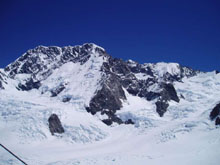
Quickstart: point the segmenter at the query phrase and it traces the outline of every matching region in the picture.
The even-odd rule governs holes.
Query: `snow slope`
[[[155,111],[155,104],[144,99],[137,97],[131,95],[125,91],[127,100],[123,102],[123,108],[116,113],[124,120],[129,119],[135,120],[135,125],[113,125],[109,127],[102,123],[97,116],[94,116],[86,112],[81,100],[86,101],[86,96],[82,95],[89,90],[88,96],[93,93],[94,89],[89,89],[89,85],[85,83],[77,87],[74,83],[71,89],[64,91],[63,95],[68,94],[68,90],[75,91],[74,101],[67,103],[59,102],[59,98],[47,97],[47,95],[41,95],[36,89],[28,92],[18,91],[12,88],[0,91],[0,142],[9,148],[22,158],[26,163],[35,165],[42,164],[52,165],[99,164],[115,164],[120,165],[129,164],[146,165],[144,164],[157,165],[162,164],[176,165],[193,165],[197,164],[202,165],[219,165],[220,141],[220,131],[209,118],[209,114],[211,110],[220,100],[220,74],[211,73],[201,73],[196,76],[189,78],[185,78],[180,82],[175,82],[174,85],[179,96],[183,96],[179,103],[171,101],[167,112],[162,119]],[[56,113],[59,117],[65,129],[65,134],[53,136],[49,132],[47,120],[51,113]],[[94,64],[91,60],[85,70],[79,70],[76,64],[64,64],[63,70],[69,69],[74,70],[73,75],[78,73],[92,79],[92,85],[98,84],[99,80],[99,76],[89,76],[96,75],[95,70],[86,75],[86,70]],[[68,75],[64,72],[59,72],[61,79],[55,79],[52,74],[50,79],[44,81],[44,86],[51,88],[62,82],[78,82],[78,80],[68,80]],[[0,164],[4,165],[15,164],[20,164],[15,159],[0,147]],[[99,61],[97,61],[95,66],[99,68]]]
[[[84,64],[82,65],[79,63],[75,63],[69,62],[64,64],[59,68],[55,69],[52,74],[46,80],[42,81],[42,85],[43,84],[40,88],[41,92],[50,96],[50,91],[54,89],[59,87],[61,85],[67,86],[67,88],[59,94],[59,100],[61,100],[67,97],[70,98],[73,103],[76,99],[78,103],[81,102],[81,104],[85,104],[85,106],[88,106],[90,100],[96,91],[99,90],[102,76],[102,73],[100,72],[102,64],[107,59],[105,59],[94,52],[93,52],[90,57],[88,61]]]

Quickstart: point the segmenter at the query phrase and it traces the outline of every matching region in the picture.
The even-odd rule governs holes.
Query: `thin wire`
[[[25,165],[29,165],[26,163],[17,156],[4,146],[0,143],[1,148],[2,147],[12,155]]]

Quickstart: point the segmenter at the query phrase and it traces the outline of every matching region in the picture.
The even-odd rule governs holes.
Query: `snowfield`
[[[171,102],[168,110],[162,118],[155,112],[155,104],[144,99],[130,95],[125,91],[127,100],[123,102],[123,108],[116,114],[124,120],[131,119],[136,123],[133,125],[117,125],[107,126],[99,120],[99,115],[93,116],[85,111],[85,106],[82,102],[87,101],[87,97],[82,95],[88,88],[91,84],[77,88],[73,84],[71,91],[76,91],[77,96],[73,102],[65,103],[59,101],[60,98],[51,98],[46,95],[41,95],[36,89],[29,92],[19,91],[10,87],[6,90],[0,90],[0,143],[7,147],[21,158],[28,164],[33,165],[76,165],[80,164],[91,165],[110,165],[114,164],[121,165],[127,164],[134,165],[157,165],[161,164],[174,165],[219,165],[220,143],[220,131],[209,118],[209,114],[211,110],[220,100],[220,74],[211,73],[201,73],[191,78],[184,78],[183,82],[177,82],[174,84],[178,95],[182,97],[179,103]],[[53,112],[58,115],[65,130],[64,134],[52,136],[48,127],[48,118]],[[0,147],[0,165],[16,165],[22,164]],[[56,85],[63,77],[68,77],[64,72],[60,72],[61,79],[57,80],[50,79],[44,84]],[[92,75],[97,73],[89,73],[94,80],[93,87],[98,81]],[[83,76],[86,71],[78,70],[75,74],[79,73]],[[63,69],[74,67],[67,64]],[[91,89],[89,95],[93,95],[94,89]],[[97,66],[100,62],[96,62]]]

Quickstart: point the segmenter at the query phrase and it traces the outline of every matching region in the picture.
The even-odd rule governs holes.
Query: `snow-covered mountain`
[[[220,124],[220,74],[213,72],[206,73],[194,70],[176,63],[150,63],[140,64],[132,60],[124,61],[111,56],[101,47],[90,43],[80,46],[52,47],[40,46],[29,50],[16,60],[0,71],[0,143],[5,144],[30,164],[152,164],[158,164],[162,161],[168,164],[176,164],[177,160],[181,164],[219,164],[218,158],[220,139],[220,133],[217,125]],[[6,152],[0,149],[0,160],[5,164],[18,164],[15,159]]]

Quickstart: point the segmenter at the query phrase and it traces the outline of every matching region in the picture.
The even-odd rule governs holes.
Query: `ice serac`
[[[4,69],[5,75],[11,79],[16,80],[17,86],[15,82],[16,89],[27,91],[35,89],[37,90],[43,95],[56,98],[60,101],[67,102],[76,102],[79,104],[84,104],[85,109],[90,113],[94,115],[98,113],[108,117],[102,120],[109,125],[115,122],[120,124],[125,123],[134,123],[129,121],[123,121],[116,115],[116,111],[120,110],[127,99],[125,93],[126,92],[134,96],[146,99],[148,101],[154,101],[156,105],[156,109],[155,112],[158,112],[159,116],[163,116],[167,109],[171,100],[179,102],[179,98],[173,84],[175,82],[180,82],[184,78],[195,76],[198,72],[186,67],[183,67],[176,63],[158,63],[154,64],[150,63],[140,64],[131,60],[125,61],[110,56],[103,48],[91,43],[88,43],[81,46],[68,46],[64,47],[50,46],[49,47],[41,46],[29,50],[14,62],[10,64]],[[0,85],[3,89],[2,83]]]

